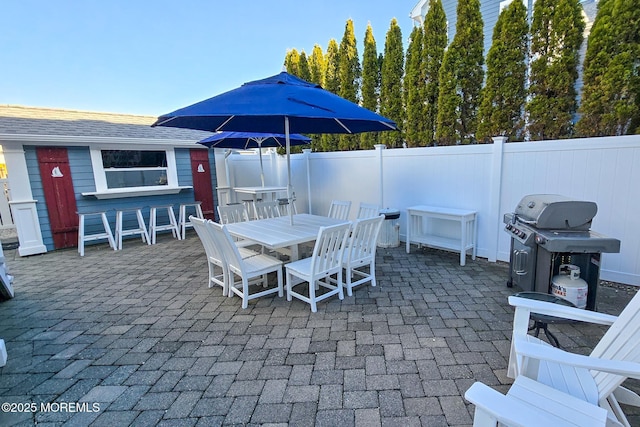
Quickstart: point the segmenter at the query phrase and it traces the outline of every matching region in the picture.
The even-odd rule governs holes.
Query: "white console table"
[[[406,253],[410,253],[410,244],[414,243],[442,249],[452,250],[460,253],[460,265],[465,266],[466,254],[468,250],[472,250],[472,259],[476,259],[477,245],[477,230],[476,211],[431,206],[414,206],[407,209]],[[434,233],[433,224],[428,223],[434,219],[453,221],[460,223],[460,238],[445,237]]]

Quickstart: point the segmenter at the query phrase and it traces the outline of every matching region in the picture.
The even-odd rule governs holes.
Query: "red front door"
[[[37,147],[36,151],[51,230],[55,249],[77,246],[78,230],[78,220],[75,196],[67,152],[67,148],[55,147]]]
[[[190,149],[191,167],[193,180],[194,196],[196,201],[200,201],[204,217],[208,219],[214,220],[214,211],[213,192],[211,178],[210,167],[208,155],[208,150],[200,149]]]

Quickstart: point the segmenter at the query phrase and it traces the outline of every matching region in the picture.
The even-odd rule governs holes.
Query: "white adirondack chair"
[[[618,403],[640,406],[640,396],[622,385],[625,379],[630,378],[640,379],[640,292],[629,303],[618,317],[586,310],[511,296],[509,302],[515,309],[511,352],[507,376],[514,378],[518,375],[524,375],[586,401],[600,406],[609,412],[609,425],[631,426]],[[551,346],[545,342],[527,334],[531,312],[552,316],[611,326],[589,356],[573,354]]]
[[[523,427],[527,426],[534,427],[592,427],[605,426],[607,421],[607,412],[602,408],[561,392],[524,376],[518,376],[506,396],[484,384],[479,382],[474,383],[465,393],[465,398],[476,406],[473,423],[473,427],[489,427],[504,426]]]

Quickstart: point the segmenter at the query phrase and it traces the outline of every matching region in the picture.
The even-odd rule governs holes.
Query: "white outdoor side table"
[[[420,205],[407,208],[407,217],[406,252],[410,254],[410,244],[415,243],[441,249],[453,250],[460,253],[460,265],[464,266],[466,262],[466,255],[467,251],[472,250],[472,259],[475,260],[477,251],[477,211],[450,208]],[[460,228],[460,238],[447,237],[436,234],[433,225],[429,222],[435,219],[453,221],[459,222]]]

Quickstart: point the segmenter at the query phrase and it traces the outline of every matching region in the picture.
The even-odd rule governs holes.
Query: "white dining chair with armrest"
[[[287,216],[290,214],[289,210],[291,209],[293,210],[292,214],[294,215],[298,213],[297,211],[296,204],[296,199],[294,198],[293,197],[290,203],[288,198],[278,198],[277,200],[278,204],[278,208],[280,212],[280,216]]]
[[[360,219],[376,217],[380,215],[380,210],[379,206],[371,204],[364,203],[360,203],[359,206],[357,215],[356,219]]]
[[[216,285],[222,286],[224,296],[228,295],[230,283],[229,282],[229,276],[226,271],[223,255],[219,247],[214,240],[211,228],[208,221],[194,216],[189,216],[189,220],[191,225],[195,230],[203,245],[207,259],[209,273],[208,285],[209,289]],[[244,258],[257,255],[257,252],[244,248],[239,248],[240,255]]]
[[[219,220],[220,224],[225,224],[241,222],[249,220],[248,214],[245,205],[241,204],[232,204],[234,205],[220,206],[220,204],[217,208],[219,216]]]
[[[268,255],[260,254],[244,258],[240,254],[239,250],[225,226],[210,221],[209,224],[213,232],[214,241],[217,243],[222,252],[229,279],[229,298],[235,294],[242,298],[242,309],[247,308],[250,300],[271,294],[276,293],[281,297],[283,296],[283,284],[282,261]],[[268,274],[274,272],[277,274],[277,287],[265,289],[254,293],[250,293],[250,286],[257,285],[261,285],[265,288],[268,284]],[[236,281],[236,275],[240,280]]]
[[[515,307],[511,352],[507,375],[513,378],[523,375],[581,399],[600,406],[609,412],[609,418],[617,421],[616,425],[631,426],[619,403],[640,407],[640,395],[622,386],[623,382],[628,378],[640,379],[640,293],[637,293],[618,317],[587,310],[513,296],[509,297],[509,304]],[[531,313],[539,314],[610,326],[588,357],[587,356],[566,352],[528,334]]]
[[[242,222],[249,221],[249,217],[246,208],[244,204],[234,204],[232,205],[222,206],[218,206],[217,208],[219,216],[219,220],[220,224],[226,224]],[[255,242],[249,240],[241,239],[234,239],[237,246],[242,247],[246,247],[255,245]]]
[[[342,285],[342,259],[351,227],[351,223],[346,223],[320,228],[313,251],[311,256],[285,265],[286,273],[287,299],[289,302],[294,297],[310,304],[312,313],[317,311],[317,302],[337,294],[340,300],[344,299]],[[317,295],[316,285],[329,290],[321,295]],[[308,288],[308,296],[294,290],[303,287]],[[294,285],[294,278],[298,278],[303,281]],[[336,278],[332,278],[335,274]]]
[[[377,245],[377,241],[381,226],[384,219],[384,215],[375,216],[377,217],[356,220],[353,225],[353,229],[343,256],[343,267],[345,270],[345,276],[344,285],[347,291],[347,296],[352,296],[352,291],[354,287],[368,282],[374,287],[376,286],[375,267],[375,260]]]
[[[331,203],[329,211],[327,216],[333,218],[344,220],[348,220],[351,206],[351,201],[347,201],[333,200]]]
[[[254,202],[255,214],[255,219],[264,219],[269,218],[280,217],[281,213],[279,209],[279,205],[278,201],[263,201],[259,202]]]

